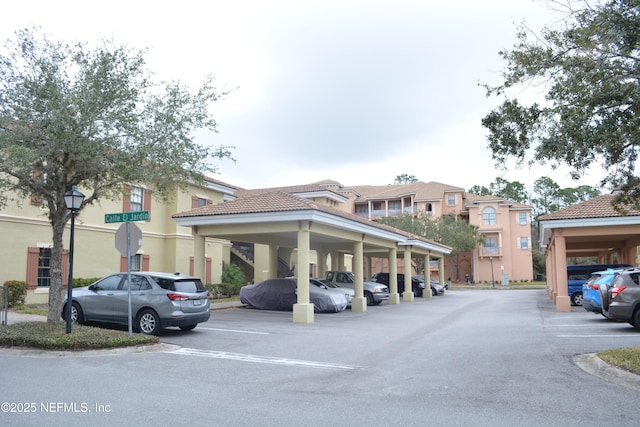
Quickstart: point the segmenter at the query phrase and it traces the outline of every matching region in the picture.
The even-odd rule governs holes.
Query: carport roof
[[[544,247],[548,245],[555,229],[574,230],[567,234],[567,254],[573,249],[603,249],[615,247],[622,247],[639,238],[637,230],[640,225],[640,210],[629,208],[624,211],[617,211],[613,205],[615,194],[609,194],[600,196],[539,217],[539,228],[540,244]]]
[[[310,219],[323,221],[336,227],[349,229],[360,232],[371,232],[379,237],[384,236],[389,240],[394,240],[399,246],[414,245],[443,254],[451,253],[451,248],[428,239],[382,224],[324,205],[316,203],[308,199],[296,196],[280,189],[274,189],[270,191],[259,191],[245,197],[217,204],[209,205],[172,215],[173,219],[180,225],[187,226],[209,225],[223,222],[229,224],[234,222],[243,223],[249,220],[254,223],[260,221],[271,222]]]

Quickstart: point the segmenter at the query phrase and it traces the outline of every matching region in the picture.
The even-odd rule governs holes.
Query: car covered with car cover
[[[245,304],[257,309],[268,310],[286,310],[291,311],[298,300],[297,278],[285,278],[269,279],[258,283],[243,286],[240,290],[240,301]],[[310,283],[309,288],[309,297],[310,301],[314,306],[314,312],[319,313],[331,313],[344,311],[347,307],[349,303],[344,293],[340,292],[331,291],[326,288],[314,285]]]

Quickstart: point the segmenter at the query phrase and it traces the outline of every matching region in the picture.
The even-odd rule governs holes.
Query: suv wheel
[[[365,291],[364,295],[367,301],[367,305],[369,306],[373,306],[375,303],[373,296],[370,292],[366,291]]]
[[[572,304],[578,306],[582,306],[582,302],[583,298],[582,292],[577,292],[572,295],[571,300]]]
[[[160,320],[157,314],[153,310],[149,309],[144,309],[139,315],[137,321],[137,326],[140,331],[145,334],[154,335],[158,335],[161,329]]]

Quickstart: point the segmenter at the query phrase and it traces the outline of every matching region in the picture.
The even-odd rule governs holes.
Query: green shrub
[[[28,347],[51,350],[81,350],[115,348],[121,347],[158,344],[160,341],[158,337],[137,333],[130,335],[125,331],[79,325],[74,325],[71,335],[66,333],[66,326],[64,322],[51,323],[50,322],[21,322],[0,328],[0,346],[14,347]]]
[[[73,288],[74,288],[89,286],[101,278],[73,278],[72,282],[73,284]]]
[[[13,307],[17,305],[23,305],[25,302],[28,287],[27,283],[23,281],[10,280],[3,283],[8,289],[8,306]]]
[[[240,267],[236,264],[227,264],[223,269],[221,278],[222,284],[219,285],[219,292],[227,296],[232,295],[237,295],[240,289],[246,282],[246,278],[244,273]]]

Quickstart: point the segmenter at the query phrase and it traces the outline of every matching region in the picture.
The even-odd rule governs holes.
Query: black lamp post
[[[72,318],[71,314],[72,310],[72,289],[73,267],[74,245],[74,239],[75,217],[76,213],[80,208],[85,197],[81,192],[78,191],[74,185],[71,191],[65,192],[63,196],[67,209],[71,211],[70,239],[69,254],[69,264],[68,287],[67,297],[66,318],[66,333],[71,333],[72,327]]]

